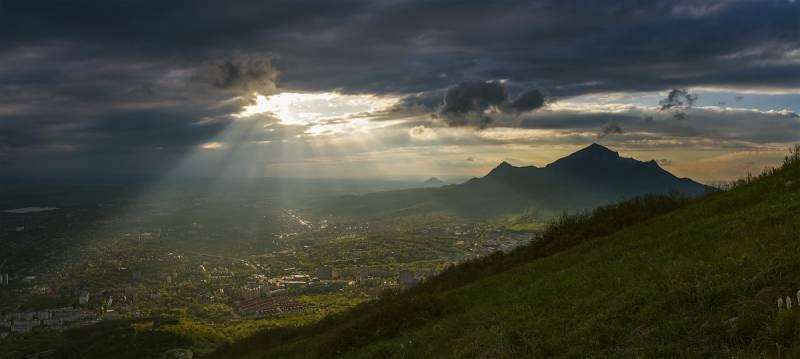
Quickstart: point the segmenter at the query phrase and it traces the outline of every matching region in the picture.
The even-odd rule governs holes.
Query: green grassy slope
[[[708,357],[714,354],[741,357],[800,355],[800,311],[777,311],[777,296],[791,296],[794,302],[800,285],[800,163],[796,160],[776,172],[728,192],[715,194],[673,211],[543,257],[535,255],[522,264],[455,285],[428,285],[406,294],[358,308],[354,314],[337,317],[315,327],[262,333],[251,339],[222,349],[218,354],[223,357],[295,357],[326,356],[336,353],[346,357],[598,357]]]

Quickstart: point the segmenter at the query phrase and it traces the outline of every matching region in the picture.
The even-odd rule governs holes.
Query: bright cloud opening
[[[200,146],[202,149],[209,150],[215,150],[220,149],[224,147],[224,144],[220,142],[209,142],[205,143]]]
[[[259,114],[269,114],[277,118],[282,125],[299,125],[310,126],[308,133],[315,134],[335,132],[335,129],[352,127],[342,125],[351,122],[363,122],[373,113],[389,109],[397,103],[398,99],[365,94],[342,94],[337,92],[307,93],[284,92],[275,95],[265,96],[255,93],[255,103],[244,108],[236,117],[246,117]]]

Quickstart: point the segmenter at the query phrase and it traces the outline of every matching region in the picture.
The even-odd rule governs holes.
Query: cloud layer
[[[482,128],[491,125],[494,120],[487,112],[491,111],[506,114],[516,114],[537,109],[543,106],[545,102],[544,96],[538,89],[531,89],[525,90],[515,98],[511,97],[505,83],[498,81],[465,81],[448,88],[444,93],[443,102],[439,108],[439,113],[449,126],[471,126]]]
[[[246,136],[268,147],[303,139],[308,129],[300,125],[287,126],[266,114],[248,123],[233,116],[254,102],[253,93],[268,94],[285,91],[357,93],[402,98],[395,110],[361,116],[368,121],[384,121],[387,127],[374,133],[388,146],[418,146],[422,142],[481,146],[485,143],[531,144],[518,138],[528,130],[552,135],[538,141],[566,146],[599,137],[633,147],[703,139],[745,147],[795,141],[797,119],[774,104],[772,113],[723,106],[698,108],[691,96],[694,88],[718,88],[751,93],[775,92],[798,94],[800,80],[800,3],[789,1],[592,1],[577,3],[558,1],[365,1],[239,1],[224,5],[217,2],[57,2],[33,0],[4,2],[0,7],[0,164],[16,172],[62,170],[84,173],[118,167],[120,171],[160,171],[206,144],[245,128],[258,133]],[[664,100],[617,111],[557,107],[577,96],[602,96],[609,93],[663,93]],[[472,134],[462,128],[508,127],[517,130],[513,136],[501,129]],[[747,93],[727,104],[737,107],[750,101]],[[479,163],[462,160],[473,155],[459,153],[457,163]]]

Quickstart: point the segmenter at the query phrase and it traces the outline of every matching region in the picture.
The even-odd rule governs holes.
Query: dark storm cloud
[[[597,137],[599,138],[603,138],[609,136],[623,134],[624,132],[623,128],[618,124],[616,123],[609,123],[607,124],[601,128],[600,132]]]
[[[449,88],[445,91],[444,100],[438,112],[449,126],[471,126],[484,127],[493,122],[492,117],[486,114],[486,110],[494,110],[500,113],[516,114],[537,109],[543,106],[545,101],[542,93],[535,89],[526,90],[516,97],[512,99],[506,84],[498,81],[464,81]]]
[[[279,72],[272,66],[270,58],[244,55],[239,53],[236,53],[214,65],[211,83],[219,89],[239,91],[246,93],[258,92],[264,94],[274,93],[275,89],[275,83]]]
[[[513,112],[523,112],[537,109],[542,107],[545,103],[545,98],[541,91],[534,89],[528,90],[519,95],[519,96],[509,103],[508,108]]]
[[[673,109],[678,108],[690,108],[694,105],[697,100],[697,95],[689,93],[687,89],[673,89],[668,93],[667,97],[659,102],[660,108],[661,111]]]
[[[679,120],[686,120],[690,116],[685,112],[693,107],[698,99],[697,94],[692,94],[686,89],[671,89],[668,94],[667,97],[659,101],[660,111],[670,111],[674,119]]]
[[[800,4],[787,1],[590,1],[578,3],[555,0],[532,1],[388,1],[344,0],[215,2],[211,1],[12,1],[0,2],[0,150],[6,158],[39,151],[106,150],[117,144],[130,150],[174,147],[187,148],[214,138],[248,99],[249,91],[272,91],[276,83],[285,90],[361,92],[401,95],[418,108],[437,109],[453,124],[485,126],[490,122],[482,112],[493,107],[507,114],[523,113],[543,107],[545,100],[595,92],[657,90],[702,86],[772,88],[800,88],[800,64],[793,57],[800,45]],[[472,79],[496,81],[471,82],[447,101],[446,89]],[[518,88],[501,88],[501,78]],[[136,118],[142,118],[141,131],[136,129]]]
[[[684,120],[688,119],[689,115],[687,113],[680,111],[678,111],[673,113],[673,118],[677,120]]]
[[[494,81],[487,82],[475,81],[468,81],[457,84],[446,91],[440,113],[447,116],[460,116],[472,113],[481,113],[491,107],[497,107],[504,103],[508,100],[508,93],[506,88],[502,83]]]
[[[230,119],[205,122],[196,121],[196,114],[164,111],[129,111],[129,112],[114,114],[94,120],[83,127],[75,130],[87,139],[93,149],[101,148],[105,151],[128,147],[187,147],[203,142],[217,134],[230,124]]]
[[[786,52],[798,46],[800,4],[783,1],[671,1],[627,2],[590,1],[579,4],[559,1],[478,1],[442,2],[410,1],[384,2],[319,0],[307,2],[285,1],[245,1],[222,5],[216,2],[63,2],[9,1],[3,3],[0,38],[7,49],[33,44],[69,46],[76,43],[84,48],[83,56],[207,60],[210,54],[236,50],[246,53],[267,51],[279,55],[275,64],[288,87],[310,89],[410,93],[445,87],[468,78],[507,79],[516,83],[538,81],[556,94],[583,91],[639,89],[660,89],[671,86],[758,84],[795,86],[798,81],[797,64],[784,58]]]

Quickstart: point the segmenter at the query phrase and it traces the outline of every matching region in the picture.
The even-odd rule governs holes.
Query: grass
[[[360,305],[353,310],[304,327],[271,329],[220,349],[215,356],[254,358],[279,357],[453,357],[732,357],[791,357],[800,355],[798,309],[777,311],[777,297],[794,296],[800,285],[800,161],[796,150],[782,168],[735,184],[730,191],[711,194],[698,201],[669,197],[651,197],[602,208],[590,214],[566,217],[548,227],[540,241],[507,255],[496,255],[453,268],[430,281],[403,293],[386,293],[381,299]]]
[[[136,320],[105,321],[89,326],[70,329],[63,332],[40,330],[25,336],[16,335],[0,342],[0,359],[25,358],[31,354],[54,349],[53,357],[62,358],[160,358],[163,351],[177,347],[190,348],[196,356],[208,355],[221,345],[248,337],[265,328],[298,326],[315,322],[328,315],[343,311],[366,299],[354,300],[344,293],[337,293],[309,296],[299,296],[295,298],[312,306],[310,310],[284,315],[259,319],[231,320],[230,316],[232,309],[226,305],[218,303],[171,311],[168,316],[162,317],[157,325],[152,318]]]

